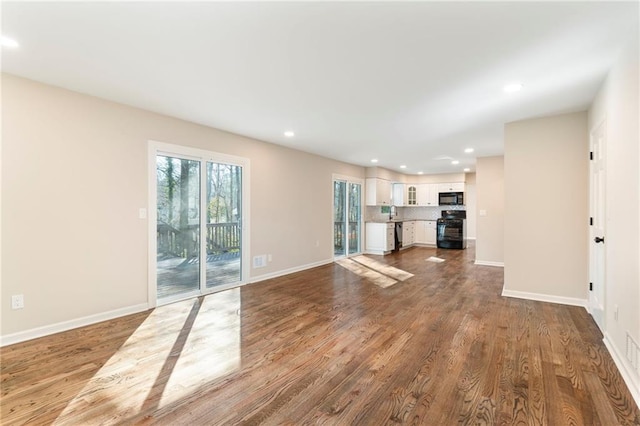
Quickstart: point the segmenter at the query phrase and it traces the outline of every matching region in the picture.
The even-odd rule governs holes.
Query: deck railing
[[[158,254],[189,258],[198,253],[200,241],[199,225],[188,225],[186,229],[180,230],[173,227],[167,224],[158,224],[157,229],[157,250]],[[234,250],[240,249],[241,235],[239,224],[236,222],[232,223],[219,223],[207,224],[207,233],[206,246],[207,254],[215,254],[228,252]]]

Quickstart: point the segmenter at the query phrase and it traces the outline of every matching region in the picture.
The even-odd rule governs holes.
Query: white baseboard
[[[605,332],[603,341],[619,371],[633,398],[637,406],[640,407],[640,378],[630,370],[628,364],[620,354],[617,347]]]
[[[503,289],[501,296],[530,300],[546,302],[566,305],[575,306],[579,306],[588,309],[588,300],[586,299],[573,298],[558,296],[543,294],[524,292]]]
[[[0,347],[22,342],[41,337],[81,327],[116,318],[144,311],[149,309],[148,304],[144,303],[101,313],[61,322],[6,335],[0,337]]]
[[[476,259],[474,263],[475,265],[486,266],[504,267],[504,262],[485,261],[479,260]]]
[[[293,273],[302,271],[316,267],[321,266],[332,263],[334,259],[327,259],[300,266],[278,271],[271,273],[256,276],[249,279],[249,283],[254,283],[286,275]]]

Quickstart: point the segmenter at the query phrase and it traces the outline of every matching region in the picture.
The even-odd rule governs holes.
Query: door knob
[[[594,242],[597,243],[603,243],[604,241],[604,237],[597,237],[597,235],[594,239]]]

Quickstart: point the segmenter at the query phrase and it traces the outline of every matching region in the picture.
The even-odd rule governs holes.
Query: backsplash
[[[441,210],[465,210],[465,206],[438,206],[436,207],[395,207],[397,215],[393,215],[393,219],[408,220],[435,220],[441,217]],[[381,213],[381,206],[366,206],[364,213],[364,218],[365,222],[370,221],[385,221],[389,219],[389,213]]]

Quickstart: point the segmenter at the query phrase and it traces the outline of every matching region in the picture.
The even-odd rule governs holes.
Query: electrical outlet
[[[258,268],[265,267],[267,262],[267,255],[259,255],[253,257],[253,266],[254,268]]]
[[[619,315],[619,310],[618,305],[614,305],[614,320],[617,321],[618,321]]]
[[[23,309],[24,307],[24,295],[20,294],[18,295],[12,295],[11,298],[11,305],[12,309]]]
[[[272,256],[273,255],[269,254],[267,256],[267,261],[270,262],[272,261]]]

